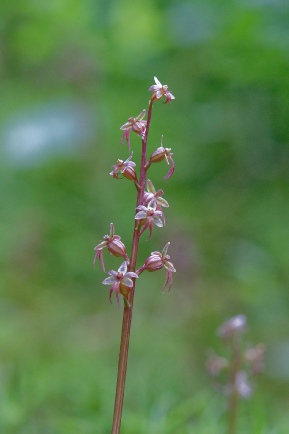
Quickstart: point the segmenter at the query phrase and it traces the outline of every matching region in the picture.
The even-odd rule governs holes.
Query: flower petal
[[[94,267],[95,265],[96,259],[98,258],[101,265],[103,271],[105,272],[104,260],[103,259],[103,254],[102,250],[97,250],[97,252],[95,256],[93,262]]]
[[[127,263],[125,260],[121,265],[118,270],[118,272],[123,273],[121,274],[125,275],[127,271]]]
[[[173,175],[175,168],[174,162],[172,158],[170,156],[171,166],[169,172],[162,178],[164,179],[168,179]]]
[[[124,277],[127,278],[125,277],[129,277],[138,278],[138,274],[137,274],[134,272],[127,272]]]
[[[103,280],[102,284],[107,285],[113,285],[111,284],[115,283],[115,278],[112,276],[110,276]]]
[[[165,258],[167,254],[168,249],[170,245],[170,242],[167,242],[162,251],[162,257]]]
[[[144,117],[146,114],[146,109],[143,109],[141,113],[135,118],[135,121],[141,121]]]
[[[148,192],[153,194],[153,196],[156,192],[156,191],[152,183],[148,178],[146,184],[147,190]]]
[[[159,227],[163,227],[163,222],[160,217],[159,217],[155,215],[154,217],[154,221],[155,225]]]
[[[168,202],[163,198],[162,197],[158,197],[157,202],[160,206],[168,208],[169,206]]]
[[[145,211],[141,211],[139,212],[135,215],[135,219],[143,219],[147,218],[147,213]]]
[[[133,288],[133,282],[130,278],[126,277],[122,279],[121,282],[122,284],[131,288],[132,286]]]
[[[106,247],[108,243],[108,241],[103,241],[97,245],[94,249],[95,250],[100,250]]]
[[[164,267],[168,270],[172,272],[176,272],[176,270],[173,264],[169,261],[164,261]]]

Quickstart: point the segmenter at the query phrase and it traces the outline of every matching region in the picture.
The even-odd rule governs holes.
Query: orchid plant
[[[212,350],[208,352],[207,369],[209,374],[215,387],[228,397],[227,409],[228,421],[228,434],[236,434],[237,411],[239,406],[239,398],[248,399],[251,397],[253,388],[250,379],[261,372],[263,368],[264,353],[265,349],[264,344],[259,344],[253,347],[246,348],[243,344],[243,336],[247,329],[247,318],[243,315],[237,315],[224,322],[217,330],[218,335],[229,350],[229,357],[223,357],[218,355]]]
[[[170,148],[164,148],[161,140],[161,145],[147,158],[147,144],[152,115],[153,104],[161,100],[166,104],[170,103],[175,98],[166,85],[162,85],[158,79],[154,77],[155,84],[149,87],[150,95],[147,117],[145,121],[146,109],[142,110],[138,116],[129,118],[127,122],[120,127],[123,132],[121,139],[122,144],[127,143],[129,151],[131,150],[130,136],[132,132],[136,133],[141,139],[142,152],[138,176],[136,170],[136,163],[132,161],[133,151],[125,161],[118,159],[109,175],[116,179],[125,178],[135,183],[137,197],[133,227],[132,247],[130,257],[127,254],[127,249],[120,236],[115,234],[114,224],[110,223],[110,234],[104,236],[102,241],[93,249],[96,251],[93,264],[98,260],[103,271],[105,271],[103,252],[106,248],[113,255],[123,260],[117,271],[112,270],[108,272],[109,276],[104,279],[102,283],[110,286],[109,295],[110,301],[112,301],[112,295],[115,295],[118,307],[122,298],[124,303],[123,318],[116,389],[114,412],[112,427],[112,434],[119,434],[122,414],[130,335],[133,305],[136,280],[144,271],[153,272],[164,268],[166,272],[166,278],[162,290],[168,286],[169,292],[173,284],[172,277],[176,270],[168,255],[169,241],[161,251],[153,251],[142,266],[137,269],[137,263],[140,238],[148,228],[149,236],[147,240],[151,239],[154,226],[161,227],[165,226],[165,217],[162,209],[169,207],[168,202],[162,197],[164,193],[161,189],[156,190],[151,180],[147,179],[147,172],[152,164],[164,161],[169,165],[169,170],[163,179],[168,179],[174,174],[174,164],[173,155]]]

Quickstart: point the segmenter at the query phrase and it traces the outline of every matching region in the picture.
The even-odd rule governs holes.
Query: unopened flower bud
[[[151,256],[148,257],[145,262],[145,269],[150,272],[156,271],[162,268],[164,264],[164,263],[163,259],[159,256],[159,252],[152,252]],[[154,253],[158,253],[156,254],[154,256]]]
[[[108,242],[107,247],[110,253],[115,256],[118,257],[123,257],[127,259],[126,248],[122,241],[119,240],[121,239],[115,238]]]
[[[168,153],[171,151],[171,148],[169,148],[159,147],[150,157],[150,161],[151,163],[155,163],[163,161]]]

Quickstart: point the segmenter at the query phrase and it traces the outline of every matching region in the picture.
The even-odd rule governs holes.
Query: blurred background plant
[[[0,121],[1,244],[0,263],[0,431],[4,433],[108,433],[110,429],[121,318],[121,312],[109,304],[106,290],[101,284],[101,271],[92,267],[93,249],[107,229],[107,216],[118,214],[118,230],[127,246],[131,241],[126,222],[134,216],[123,197],[134,201],[134,192],[130,183],[122,182],[120,188],[108,174],[116,158],[127,159],[127,149],[119,144],[121,133],[119,128],[132,113],[139,113],[154,75],[171,88],[177,100],[165,112],[155,110],[148,148],[152,152],[160,143],[159,131],[165,131],[164,146],[175,150],[176,173],[165,198],[169,201],[170,234],[157,233],[154,247],[149,242],[140,263],[159,245],[171,241],[171,256],[178,271],[172,292],[164,298],[158,289],[162,286],[162,275],[147,276],[142,288],[151,287],[149,291],[137,290],[130,356],[131,364],[126,393],[126,410],[123,416],[123,433],[222,433],[222,405],[211,392],[204,367],[206,347],[219,347],[211,333],[224,318],[243,312],[248,318],[252,340],[266,343],[265,368],[258,389],[250,401],[243,406],[240,429],[244,433],[288,433],[289,338],[288,327],[288,267],[289,211],[288,176],[289,106],[288,43],[289,3],[284,0],[194,1],[68,0],[10,2],[2,0],[0,4],[0,81],[1,98]],[[158,166],[152,175],[155,185],[167,173]],[[114,258],[110,258],[107,269],[114,269]],[[138,159],[138,148],[134,145],[134,161]],[[134,95],[127,107],[127,95]]]
[[[245,346],[243,336],[247,329],[247,318],[243,315],[238,315],[226,321],[218,328],[217,333],[224,345],[227,354],[225,356],[220,356],[212,349],[208,351],[207,366],[207,371],[211,378],[213,386],[227,398],[226,413],[228,422],[227,429],[227,434],[235,434],[237,432],[237,422],[238,410],[240,406],[240,398],[246,399],[250,399],[253,389],[252,378],[261,373],[263,369],[263,365],[265,346],[261,344],[249,347]]]

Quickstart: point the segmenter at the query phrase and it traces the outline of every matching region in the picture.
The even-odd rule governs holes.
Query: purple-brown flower
[[[117,160],[117,164],[112,166],[113,167],[113,171],[109,173],[115,178],[118,179],[120,174],[124,176],[126,178],[135,182],[137,182],[137,176],[134,168],[136,165],[134,162],[130,161],[132,157],[133,153],[131,153],[127,160],[124,161],[119,159]]]
[[[165,103],[170,103],[171,100],[175,99],[175,98],[171,92],[171,91],[168,90],[168,86],[166,85],[162,85],[158,79],[156,78],[158,77],[154,77],[155,85],[150,86],[150,87],[148,90],[153,92],[151,98],[152,102],[154,100],[159,100],[163,97],[165,97],[166,98]]]
[[[165,148],[161,146],[151,155],[149,160],[146,166],[147,170],[151,163],[157,163],[162,161],[165,160],[167,164],[171,166],[169,172],[165,175],[163,179],[167,179],[171,177],[173,175],[175,167],[173,157],[172,159],[173,153],[170,152],[172,148]]]
[[[127,272],[127,263],[128,262],[124,261],[119,268],[117,272],[112,270],[107,273],[111,275],[102,281],[103,285],[110,285],[110,290],[109,297],[111,303],[111,297],[113,292],[115,293],[118,305],[119,307],[119,295],[120,293],[126,298],[134,284],[132,278],[138,278],[138,275],[134,272]]]
[[[144,205],[147,205],[151,200],[155,200],[157,204],[157,209],[162,209],[159,207],[169,207],[168,203],[165,199],[161,197],[164,193],[162,189],[156,190],[154,186],[150,180],[148,179],[146,183],[147,192],[144,193],[143,202]]]
[[[139,220],[139,225],[143,227],[141,231],[140,230],[140,235],[148,228],[149,228],[150,234],[148,240],[151,239],[153,226],[154,224],[159,227],[163,227],[164,223],[164,221],[163,223],[164,217],[162,211],[156,209],[156,200],[151,200],[147,206],[141,205],[137,207],[138,212],[135,216],[135,220]]]
[[[124,244],[122,243],[121,238],[119,235],[115,235],[114,232],[114,226],[112,222],[110,225],[110,234],[104,236],[104,240],[97,245],[94,249],[95,251],[96,249],[96,254],[94,258],[93,264],[94,266],[97,258],[98,258],[100,262],[103,271],[105,272],[105,270],[102,250],[107,247],[110,253],[115,256],[118,257],[124,257],[124,258],[128,264],[129,263],[129,259],[126,252],[126,248]]]
[[[147,259],[143,267],[139,271],[141,272],[145,270],[151,272],[156,271],[164,267],[166,268],[167,272],[166,279],[161,291],[164,291],[165,287],[169,283],[168,291],[170,291],[172,284],[172,273],[177,271],[174,266],[170,261],[170,257],[167,253],[170,242],[168,242],[163,249],[162,252],[155,251],[151,253],[151,254]]]
[[[147,121],[143,119],[146,114],[146,110],[144,109],[136,118],[132,117],[129,118],[127,122],[120,127],[120,129],[124,131],[124,132],[121,139],[121,143],[124,144],[124,139],[126,139],[128,146],[129,149],[131,149],[130,139],[130,135],[131,131],[133,131],[139,135],[143,137],[145,133]]]
[[[148,179],[146,183],[147,190],[144,194],[143,199],[143,205],[146,206],[153,200],[157,201],[156,202],[156,210],[161,211],[163,206],[164,207],[169,207],[169,205],[167,201],[162,197],[161,197],[164,193],[162,189],[156,190],[151,181]],[[165,217],[163,214],[163,220],[165,225]]]

